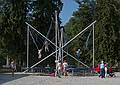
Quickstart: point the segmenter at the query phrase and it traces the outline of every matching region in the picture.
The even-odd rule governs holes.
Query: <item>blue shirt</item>
[[[103,69],[105,67],[104,64],[100,64],[100,69]]]

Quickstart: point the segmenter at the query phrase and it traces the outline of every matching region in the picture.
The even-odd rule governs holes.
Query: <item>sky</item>
[[[61,22],[62,20],[62,25],[66,25],[64,24],[67,23],[75,10],[77,10],[78,6],[78,4],[73,0],[61,0],[63,3],[63,8],[60,14],[60,18],[62,19]]]

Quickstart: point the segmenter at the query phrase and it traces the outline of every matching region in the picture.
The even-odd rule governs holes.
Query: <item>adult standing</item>
[[[107,63],[105,65],[105,77],[107,77],[108,72]]]
[[[101,61],[100,68],[100,77],[103,78],[105,77],[105,66],[103,61]]]
[[[14,78],[14,73],[16,69],[16,64],[14,60],[12,60],[10,64],[12,71],[12,75]]]
[[[63,70],[64,76],[67,76],[67,70],[66,70],[68,66],[68,64],[66,60],[64,60],[63,65]]]
[[[61,61],[57,61],[56,64],[57,62],[57,70],[56,68],[57,72],[57,76],[60,78],[61,78],[60,74],[61,76]]]

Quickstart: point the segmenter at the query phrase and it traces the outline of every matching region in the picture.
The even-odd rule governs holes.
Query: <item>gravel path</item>
[[[102,79],[96,76],[88,77],[84,77],[70,76],[64,77],[64,76],[61,78],[56,77],[42,76],[36,76],[32,75],[28,76],[29,75],[22,75],[18,74],[20,75],[15,75],[15,77],[10,77],[12,76],[7,74],[7,75],[4,74],[0,75],[0,85],[120,85],[120,73],[116,73],[116,77],[112,78],[106,78]]]

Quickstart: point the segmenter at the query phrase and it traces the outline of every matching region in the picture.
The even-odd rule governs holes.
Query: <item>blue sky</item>
[[[63,8],[60,14],[60,16],[62,20],[60,21],[62,21],[62,25],[63,25],[67,22],[68,22],[70,18],[72,15],[73,11],[77,10],[78,6],[78,4],[73,0],[61,0],[63,3]]]

